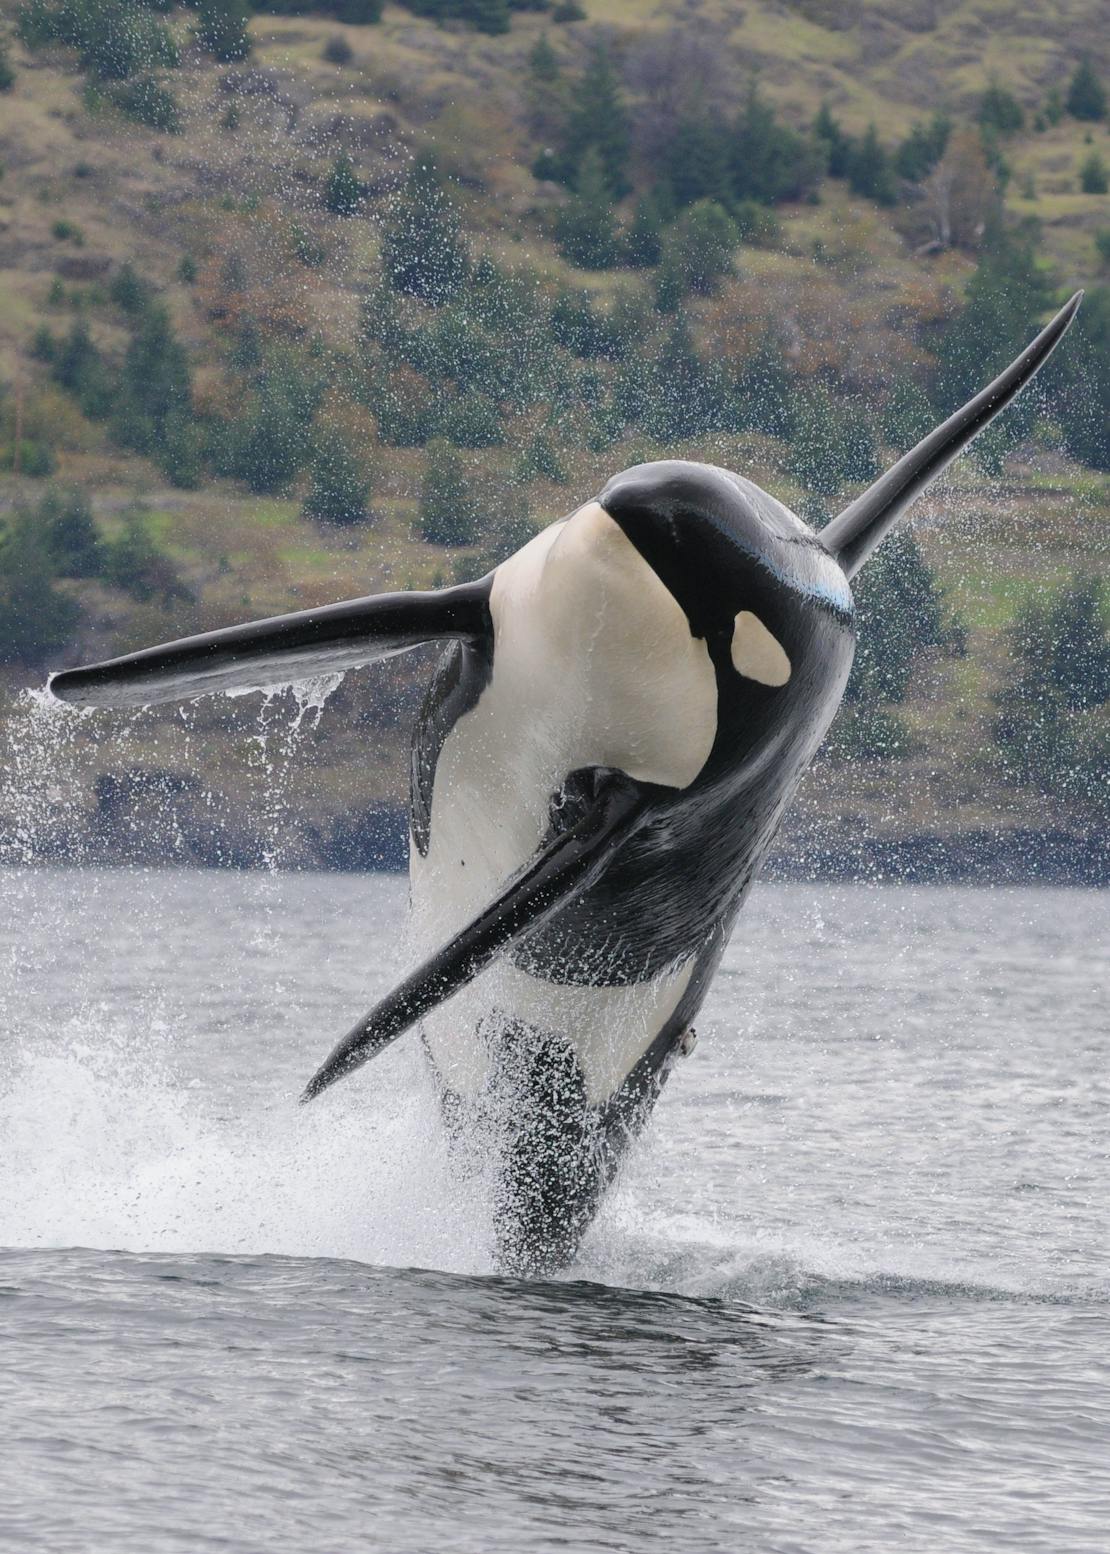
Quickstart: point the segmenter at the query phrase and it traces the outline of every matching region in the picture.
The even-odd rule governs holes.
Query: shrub
[[[477,532],[477,512],[459,454],[445,442],[436,439],[428,447],[420,496],[418,525],[420,534],[425,542],[439,545],[460,546],[474,543]]]
[[[337,430],[327,430],[318,437],[311,464],[311,486],[303,507],[304,516],[321,523],[338,526],[347,526],[366,522],[368,518],[367,503],[371,486],[364,464]]]
[[[18,31],[23,42],[32,49],[54,41],[76,48],[82,68],[99,81],[121,81],[143,71],[176,66],[179,62],[178,50],[168,29],[145,7],[134,4],[134,0],[27,0],[18,13]]]
[[[0,38],[0,92],[5,92],[11,90],[15,83],[15,73],[11,65],[6,42]]]
[[[354,57],[354,52],[347,40],[341,35],[334,35],[326,41],[322,51],[323,60],[338,67],[344,67],[350,64]]]
[[[334,161],[324,191],[325,207],[334,214],[343,217],[357,216],[365,200],[365,190],[358,178],[350,159],[345,152],[341,152]]]
[[[110,88],[108,95],[119,111],[134,122],[166,133],[177,134],[181,132],[180,110],[176,99],[171,91],[160,84],[152,75],[142,75]]]
[[[1097,150],[1092,150],[1081,166],[1080,173],[1080,186],[1083,193],[1095,195],[1105,195],[1110,187],[1110,171]]]
[[[74,245],[80,247],[84,245],[84,235],[81,228],[68,220],[60,219],[52,223],[51,232],[56,241],[72,241]]]
[[[539,478],[547,479],[556,484],[562,485],[567,483],[568,476],[556,453],[548,430],[541,427],[526,446],[517,464],[515,473],[518,480],[524,482]]]
[[[184,583],[172,561],[159,547],[150,532],[148,511],[136,503],[124,512],[121,534],[103,545],[102,575],[105,581],[123,590],[141,602],[149,602],[157,597],[166,605],[178,601],[190,602],[194,596]]]
[[[192,285],[196,283],[198,271],[195,259],[190,254],[185,254],[179,262],[177,273],[178,278],[183,284]]]
[[[0,450],[0,469],[8,470],[32,479],[46,478],[53,474],[56,467],[55,455],[48,443],[39,438],[22,437],[17,446],[14,442]]]

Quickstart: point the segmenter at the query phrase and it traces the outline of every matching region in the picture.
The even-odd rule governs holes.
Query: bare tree
[[[953,135],[944,156],[921,186],[921,196],[913,210],[924,250],[937,250],[955,247],[974,249],[980,245],[990,218],[998,204],[999,194],[995,177],[986,159],[980,136],[974,131],[968,130]]]
[[[634,151],[645,162],[654,162],[672,139],[677,125],[684,119],[704,114],[710,104],[715,117],[730,106],[736,95],[735,88],[739,73],[723,30],[704,25],[696,31],[688,28],[672,28],[651,35],[628,50],[623,73],[629,88],[643,99],[634,123]]]

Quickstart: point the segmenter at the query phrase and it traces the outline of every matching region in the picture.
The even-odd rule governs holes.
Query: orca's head
[[[898,461],[819,533],[755,484],[716,466],[667,460],[635,466],[612,479],[597,500],[683,608],[693,636],[705,640],[718,682],[717,736],[702,778],[785,789],[816,750],[839,705],[854,653],[853,606],[849,582],[918,495],[1021,390],[1048,357],[1075,315],[1083,294],[1078,292],[1003,373]]]
[[[774,773],[786,778],[812,755],[839,706],[854,654],[853,601],[845,571],[808,525],[757,485],[716,466],[680,461],[661,461],[633,467],[612,479],[597,500],[680,604],[694,637],[704,639],[717,680],[717,735],[704,778],[736,776],[776,785]]]

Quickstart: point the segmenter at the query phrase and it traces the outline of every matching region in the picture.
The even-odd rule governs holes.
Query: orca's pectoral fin
[[[393,593],[362,598],[202,634],[52,676],[49,688],[55,697],[79,707],[133,708],[221,691],[258,689],[358,667],[429,641],[461,639],[488,640],[493,635],[488,606],[490,579],[432,592]]]
[[[450,942],[429,958],[362,1019],[335,1048],[303,1092],[302,1101],[307,1101],[384,1049],[415,1022],[466,985],[507,946],[539,928],[572,894],[588,886],[617,847],[640,824],[645,812],[644,792],[619,772],[600,769],[594,774],[594,794],[588,809],[576,824],[547,843],[496,899]]]

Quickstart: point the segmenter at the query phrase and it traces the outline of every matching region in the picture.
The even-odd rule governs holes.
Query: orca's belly
[[[716,727],[716,681],[704,643],[694,638],[679,606],[609,517],[594,505],[545,531],[497,571],[491,591],[492,645],[482,650],[462,644],[448,649],[434,678],[414,734],[411,871],[413,926],[421,956],[449,943],[500,895],[514,875],[533,858],[552,828],[552,802],[573,772],[597,767],[623,771],[631,782],[680,791],[698,773],[711,748]],[[489,1082],[492,1046],[483,1033],[489,1012],[565,1043],[574,1054],[591,1107],[605,1106],[682,1005],[704,934],[671,948],[665,961],[629,973],[618,899],[601,917],[581,909],[545,965],[507,954],[424,1021],[424,1036],[443,1082],[461,1097],[477,1096]]]

